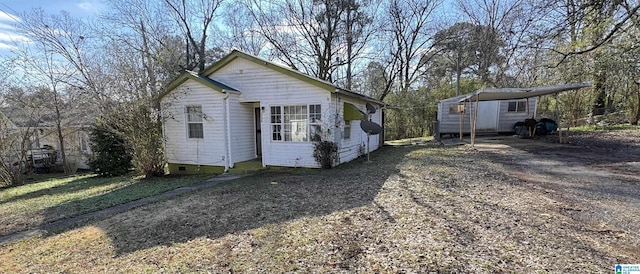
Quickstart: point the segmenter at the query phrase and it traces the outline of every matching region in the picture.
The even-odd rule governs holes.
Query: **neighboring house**
[[[478,119],[476,129],[477,132],[490,133],[496,133],[513,132],[515,123],[524,121],[525,119],[535,117],[536,115],[537,97],[527,99],[482,101],[478,103]],[[459,134],[461,119],[459,109],[464,111],[462,116],[463,134],[469,134],[471,130],[470,114],[475,115],[475,110],[476,102],[459,103],[459,101],[468,95],[462,95],[443,100],[438,103],[438,108],[437,117],[440,135],[449,134]],[[459,108],[459,104],[464,105]]]
[[[367,134],[361,130],[359,121],[367,118],[365,105],[369,103],[380,110],[369,116],[370,120],[382,126],[382,102],[375,99],[342,89],[330,83],[237,50],[235,50],[221,60],[205,69],[201,75],[191,72],[185,72],[171,83],[161,100],[164,118],[163,127],[165,152],[171,173],[222,172],[234,167],[236,163],[257,159],[265,166],[306,167],[319,167],[312,155],[314,141],[326,140],[335,142],[339,146],[337,164],[353,160],[366,152]],[[371,135],[369,151],[377,149],[383,141],[381,135]]]
[[[27,154],[29,163],[27,164],[33,167],[42,167],[47,161],[51,165],[62,167],[62,159],[59,147],[58,135],[53,118],[46,116],[35,117],[35,115],[30,115],[20,108],[5,107],[7,108],[0,108],[0,122],[3,126],[0,130],[4,131],[5,135],[14,138],[28,139],[24,136],[28,136],[29,141]],[[89,137],[85,127],[79,126],[67,126],[62,129],[64,139],[66,156],[70,165],[82,169],[89,169],[88,163],[88,158],[92,153],[89,144]]]

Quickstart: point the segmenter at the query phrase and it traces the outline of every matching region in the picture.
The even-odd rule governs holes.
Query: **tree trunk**
[[[346,63],[347,61],[346,82],[346,87],[348,91],[352,89],[352,53],[353,41],[352,32],[351,11],[351,7],[349,6],[346,13],[346,23],[347,31],[346,35],[347,53],[347,58]]]
[[[54,95],[56,103],[55,105],[56,121],[56,125],[57,135],[59,143],[59,147],[62,159],[62,163],[64,172],[65,174],[69,174],[72,172],[68,164],[65,150],[64,139],[64,135],[62,130],[61,119],[60,110],[58,104],[57,95],[58,94]],[[56,92],[55,89],[54,92]]]
[[[640,82],[636,84],[638,85],[637,94],[636,111],[634,119],[631,122],[632,125],[638,125],[638,123],[640,119]]]

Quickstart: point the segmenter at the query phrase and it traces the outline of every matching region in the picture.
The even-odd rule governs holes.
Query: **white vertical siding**
[[[261,111],[262,119],[262,157],[264,165],[300,167],[318,167],[313,157],[313,144],[309,142],[294,142],[272,141],[270,118],[270,107],[275,106],[320,104],[322,108],[322,119],[326,129],[333,129],[335,121],[331,121],[331,93],[328,91],[268,68],[240,58],[237,58],[208,77],[228,85],[240,91],[239,102],[260,102],[260,107],[265,109]],[[252,108],[248,115],[253,115]],[[329,134],[332,139],[333,130]],[[255,128],[250,125],[251,130]]]
[[[240,95],[236,93],[230,93],[228,100],[230,113],[231,137],[230,143],[231,145],[232,161],[235,163],[249,160],[256,158],[255,141],[254,108],[253,104],[239,102]]]
[[[225,139],[223,99],[225,95],[193,80],[188,80],[162,99],[164,121],[163,126],[163,132],[165,140],[165,154],[169,163],[220,166],[225,166]],[[205,117],[203,121],[204,139],[190,139],[187,135],[187,129],[185,107],[190,105],[201,105]]]

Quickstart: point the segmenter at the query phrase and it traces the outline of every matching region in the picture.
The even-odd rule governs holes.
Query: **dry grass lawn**
[[[203,191],[143,207],[69,231],[4,246],[0,251],[0,272],[118,272],[240,272],[249,273],[272,272],[347,272],[388,273],[406,272],[533,273],[610,273],[616,263],[640,263],[639,207],[640,201],[638,176],[630,172],[624,176],[611,175],[606,167],[587,162],[563,161],[568,156],[546,157],[559,148],[534,151],[489,142],[472,149],[468,146],[448,147],[430,145],[387,147],[373,154],[371,164],[358,160],[331,170],[292,170],[285,172],[268,172],[240,179]],[[563,165],[569,170],[597,170],[603,177],[587,179],[553,169]],[[535,164],[544,169],[528,168],[526,164]]]
[[[141,180],[130,175],[114,177],[98,177],[94,174],[85,174],[66,176],[58,174],[47,174],[45,175],[32,175],[33,179],[22,185],[0,189],[0,236],[6,235],[28,229],[37,228],[45,224],[86,213],[91,212],[162,193],[170,190],[202,181],[211,176],[184,176],[180,177],[172,176]]]

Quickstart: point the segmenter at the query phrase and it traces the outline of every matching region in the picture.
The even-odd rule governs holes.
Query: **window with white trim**
[[[322,114],[321,105],[293,105],[289,106],[270,106],[270,116],[272,139],[274,141],[302,142],[315,141],[320,141],[322,132],[321,121]]]
[[[349,139],[351,134],[351,120],[348,120],[344,121],[343,139]]]
[[[508,112],[525,112],[526,110],[526,101],[511,101],[513,102],[508,102]]]
[[[321,105],[309,105],[310,130],[310,140],[313,141],[321,141],[322,137],[322,129],[321,118],[322,114]]]
[[[187,124],[187,134],[188,138],[193,139],[204,139],[203,128],[203,114],[201,105],[186,106]]]

